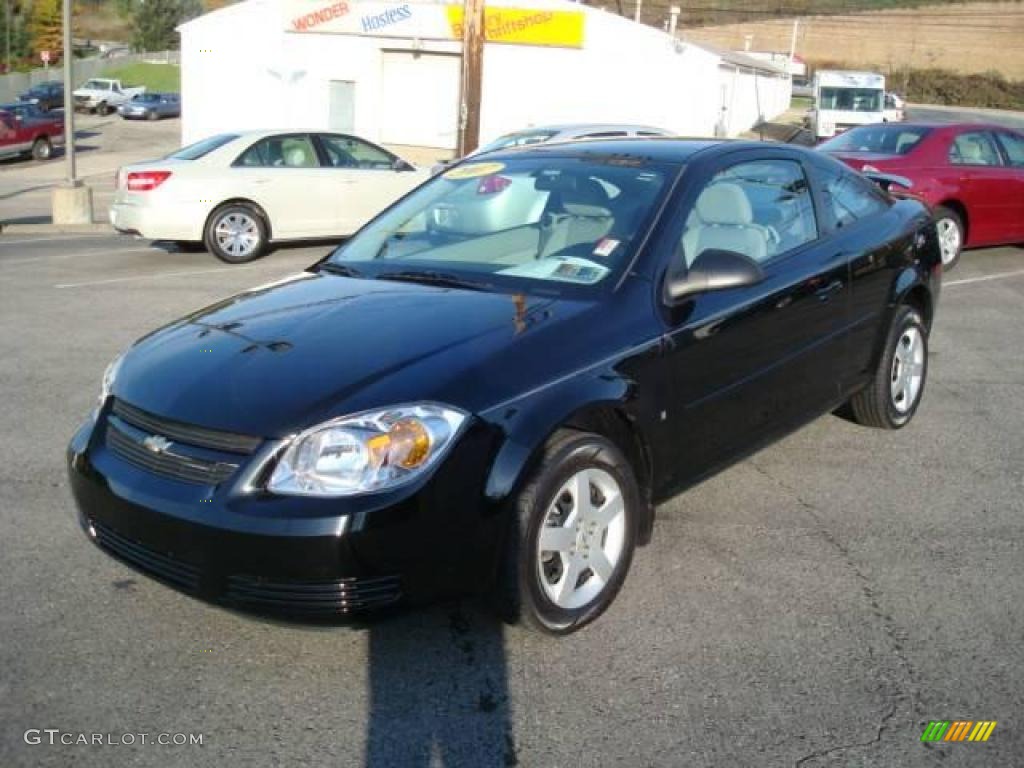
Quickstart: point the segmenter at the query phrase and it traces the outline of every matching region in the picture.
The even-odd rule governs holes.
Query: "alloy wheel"
[[[893,405],[900,414],[909,412],[916,402],[923,383],[925,347],[920,330],[915,327],[909,327],[903,333],[898,341],[893,359],[891,375],[891,394]]]
[[[959,224],[951,218],[940,218],[936,224],[943,266],[948,265],[955,260],[960,251],[962,243],[962,237]]]
[[[589,468],[577,472],[564,483],[551,502],[539,529],[537,566],[540,583],[548,599],[562,609],[573,610],[589,604],[602,593],[609,583],[624,552],[626,535],[626,515],[622,490],[611,474],[601,469]]]

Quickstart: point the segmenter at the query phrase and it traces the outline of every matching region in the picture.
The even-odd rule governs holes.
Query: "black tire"
[[[570,430],[559,430],[547,443],[536,467],[514,500],[512,522],[496,590],[498,608],[505,619],[513,623],[520,622],[536,630],[558,635],[574,632],[600,616],[614,600],[626,577],[636,545],[638,522],[642,508],[642,498],[631,466],[616,446],[600,435]],[[585,469],[597,469],[611,477],[622,494],[624,520],[619,532],[621,548],[610,575],[597,593],[586,602],[570,609],[559,606],[546,593],[539,564],[543,562],[537,545],[549,511],[559,501],[556,496],[570,478]],[[593,571],[582,570],[578,582],[582,588],[596,577]],[[551,567],[563,568],[565,563],[556,555],[558,562]],[[578,532],[575,547],[581,546]]]
[[[953,270],[958,264],[962,253],[965,236],[965,229],[963,221],[958,211],[939,205],[934,212],[934,218],[939,237],[940,248],[942,248],[943,238],[942,234],[944,223],[948,222],[950,226],[955,226],[959,244],[953,257],[947,257],[946,252],[942,251],[943,271],[948,272]]]
[[[148,111],[146,117],[147,121],[156,121],[160,116],[154,111]]]
[[[96,113],[101,116],[105,116],[110,114],[112,111],[112,109],[107,103],[103,102],[96,107]]]
[[[38,161],[44,161],[50,159],[53,153],[53,145],[48,137],[43,136],[36,139],[33,143],[31,151],[32,158]]]
[[[913,417],[923,397],[928,371],[928,331],[920,314],[917,309],[905,305],[897,308],[885,343],[885,347],[878,367],[871,383],[851,399],[850,404],[854,420],[865,426],[886,429],[898,429],[907,425]],[[894,362],[898,346],[903,346],[908,334],[916,330],[923,351],[920,366],[920,381],[912,400],[899,402],[893,391],[893,387],[901,370]]]
[[[217,208],[208,218],[204,231],[204,242],[208,251],[224,262],[235,264],[246,263],[259,258],[267,252],[269,237],[269,228],[263,213],[255,205],[244,203],[230,203]],[[256,243],[252,250],[241,253],[232,252],[218,243],[216,231],[218,225],[232,215],[251,221],[255,227]]]

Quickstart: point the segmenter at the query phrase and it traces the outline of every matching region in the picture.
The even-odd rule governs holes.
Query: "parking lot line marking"
[[[1012,277],[1020,276],[1024,275],[1024,270],[1018,270],[1016,271],[962,279],[944,283],[942,287],[949,287],[987,281],[995,280]]]
[[[107,248],[65,252],[17,259],[7,259],[0,257],[0,267],[5,266],[47,262],[77,258],[82,256],[115,255],[134,253],[166,253],[150,247],[136,247],[134,248]]]
[[[32,239],[14,240],[8,240],[0,239],[0,247],[11,245],[23,245],[36,243],[55,242],[62,242],[79,239],[92,239],[111,238],[113,234],[106,232],[93,234],[78,234],[70,233],[64,236]]]
[[[53,287],[58,289],[75,288],[118,283],[138,280],[153,279],[180,276],[189,276],[224,272],[231,271],[236,272],[262,265],[250,265],[193,271],[185,271],[139,275],[76,283],[58,284]]]

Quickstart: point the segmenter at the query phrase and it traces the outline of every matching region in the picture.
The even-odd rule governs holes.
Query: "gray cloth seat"
[[[753,211],[748,197],[739,185],[727,182],[719,182],[706,187],[698,198],[682,241],[687,266],[691,265],[703,251],[719,249],[732,251],[743,254],[758,262],[765,261],[769,254],[767,229],[753,222]]]

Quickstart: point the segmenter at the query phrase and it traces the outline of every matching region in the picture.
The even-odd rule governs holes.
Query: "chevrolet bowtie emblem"
[[[163,453],[172,445],[171,441],[164,437],[159,435],[149,435],[141,442],[145,448],[154,453]]]

